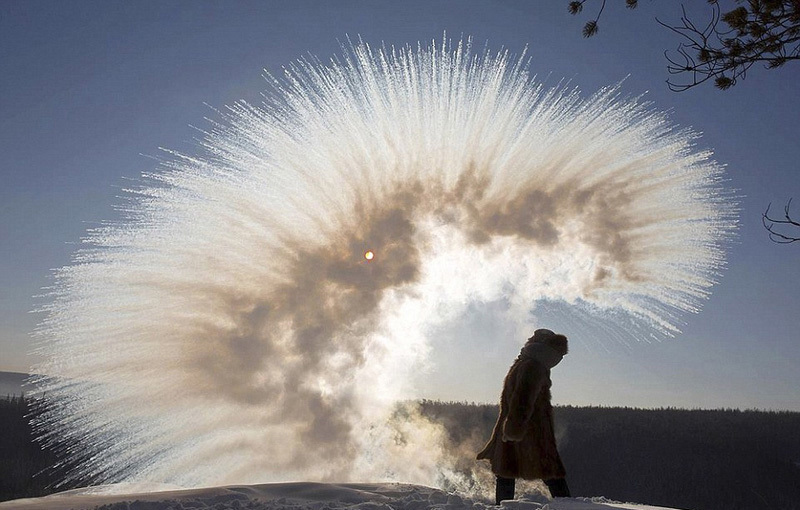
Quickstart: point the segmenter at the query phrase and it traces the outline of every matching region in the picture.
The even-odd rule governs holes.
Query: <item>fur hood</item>
[[[528,342],[521,350],[517,360],[521,360],[530,359],[536,361],[544,366],[548,369],[554,368],[563,358],[563,355],[547,344],[539,342]]]
[[[548,329],[537,329],[521,350],[517,360],[530,359],[537,361],[548,369],[552,368],[558,364],[568,352],[568,344],[566,336],[555,333]]]

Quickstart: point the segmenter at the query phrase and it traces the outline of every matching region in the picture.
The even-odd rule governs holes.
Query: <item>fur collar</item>
[[[547,368],[550,369],[557,365],[563,358],[561,354],[547,344],[540,342],[528,342],[521,350],[518,359],[532,359],[540,363]]]

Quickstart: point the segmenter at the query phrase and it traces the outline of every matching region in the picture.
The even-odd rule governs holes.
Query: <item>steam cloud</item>
[[[467,42],[428,47],[374,50],[360,43],[327,64],[300,60],[276,80],[263,105],[235,104],[206,135],[199,156],[172,153],[132,196],[125,220],[90,232],[74,263],[59,270],[38,346],[48,361],[33,369],[48,402],[36,425],[43,440],[72,452],[73,476],[105,481],[156,481],[190,485],[311,479],[344,481],[387,478],[430,484],[451,475],[438,445],[441,429],[414,417],[413,408],[397,420],[395,402],[414,396],[409,376],[428,353],[428,331],[460,315],[470,303],[509,299],[511,320],[525,315],[541,299],[590,304],[593,310],[621,312],[663,333],[675,331],[678,314],[697,310],[723,260],[721,244],[734,226],[734,206],[720,185],[721,168],[693,146],[696,134],[676,128],[641,100],[622,99],[614,86],[583,100],[576,90],[546,89],[531,78],[523,61],[511,61],[507,54],[473,53]]]

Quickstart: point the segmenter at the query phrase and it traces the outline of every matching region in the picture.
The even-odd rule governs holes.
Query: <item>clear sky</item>
[[[554,400],[562,404],[800,409],[800,246],[770,243],[759,219],[768,202],[779,209],[794,195],[800,218],[800,144],[798,138],[800,64],[776,71],[754,70],[739,85],[723,93],[706,84],[681,94],[668,91],[663,50],[677,47],[677,38],[653,20],[676,21],[681,11],[677,3],[645,2],[635,11],[624,9],[622,1],[609,1],[598,36],[586,41],[579,32],[594,6],[580,19],[567,14],[567,0],[523,1],[287,2],[0,2],[0,333],[0,370],[27,371],[32,362],[30,334],[41,316],[32,313],[53,269],[67,264],[85,230],[117,216],[121,187],[154,167],[159,146],[191,153],[197,133],[213,110],[241,99],[257,103],[265,86],[262,69],[278,73],[283,65],[310,53],[324,60],[340,52],[339,42],[359,35],[369,44],[403,45],[447,37],[472,36],[477,44],[519,53],[527,46],[533,72],[552,85],[564,79],[587,94],[624,79],[623,93],[643,94],[676,123],[704,133],[698,146],[714,150],[716,159],[727,166],[729,185],[741,195],[741,229],[729,252],[728,267],[700,315],[687,316],[682,335],[662,342],[621,344],[601,331],[574,333],[571,353],[554,373]],[[491,322],[492,313],[477,307],[461,333],[454,331],[434,343],[433,365],[418,377],[419,396],[460,400],[495,401],[503,375],[523,340],[504,335],[504,325]],[[704,5],[696,5],[698,18],[708,14]]]

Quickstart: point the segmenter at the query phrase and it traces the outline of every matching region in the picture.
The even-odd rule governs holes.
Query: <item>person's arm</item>
[[[537,363],[531,366],[521,367],[509,397],[509,413],[503,425],[502,441],[507,442],[516,442],[521,441],[532,417],[536,400],[544,384],[544,378]]]

